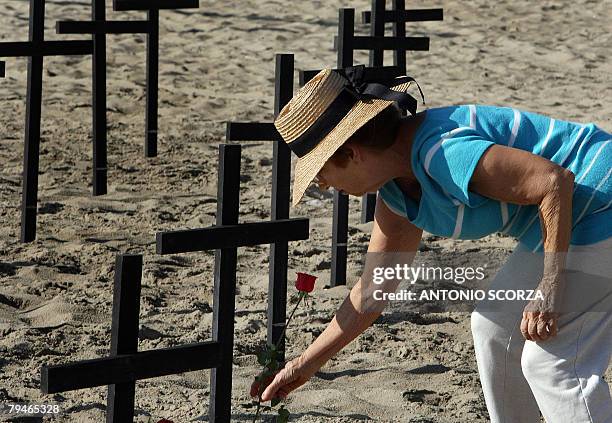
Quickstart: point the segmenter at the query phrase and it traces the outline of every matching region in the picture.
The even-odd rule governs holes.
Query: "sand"
[[[336,32],[338,7],[369,8],[368,0],[302,2],[238,0],[230,3],[202,0],[199,11],[162,12],[160,54],[160,126],[159,157],[143,158],[144,110],[144,37],[136,34],[108,37],[109,194],[91,198],[90,58],[47,58],[45,66],[37,241],[26,245],[18,242],[26,82],[26,59],[7,59],[7,76],[0,84],[0,402],[61,403],[60,422],[104,422],[106,387],[45,396],[39,390],[41,365],[106,356],[109,350],[113,270],[116,253],[144,253],[140,351],[210,339],[213,254],[205,253],[161,257],[155,254],[154,233],[163,230],[204,227],[215,222],[217,144],[224,142],[225,121],[272,121],[275,53],[294,53],[299,70],[335,65],[332,39]],[[425,92],[428,107],[471,102],[511,106],[612,129],[612,62],[609,58],[612,1],[521,1],[503,2],[450,0],[421,3],[417,7],[444,7],[445,21],[413,24],[409,35],[431,35],[431,51],[409,54],[409,69]],[[287,406],[296,422],[488,422],[474,357],[468,313],[423,314],[388,313],[329,362],[308,384],[289,396]],[[322,330],[357,279],[372,224],[358,224],[359,199],[351,198],[349,269],[348,285],[328,289],[330,261],[331,197],[311,190],[291,215],[311,217],[311,239],[290,245],[290,282],[297,270],[319,275],[312,311],[298,311],[299,324],[289,329],[289,358],[299,355]],[[240,249],[235,340],[232,421],[251,421],[253,413],[247,389],[258,368],[254,353],[265,337],[268,246]],[[208,371],[201,371],[137,382],[136,422],[156,421],[163,417],[179,422],[206,421],[209,393]],[[270,218],[271,144],[255,143],[243,147],[240,221],[254,221]],[[514,245],[514,240],[494,235],[475,241],[451,241],[427,235],[423,245],[451,264],[463,263],[470,252],[489,257],[492,267],[499,266]],[[28,2],[6,2],[0,10],[0,40],[17,41],[27,39]],[[56,19],[88,19],[88,1],[47,2],[47,39],[68,39],[53,33]],[[367,55],[359,52],[356,61],[365,64]],[[109,19],[127,16],[109,11]]]

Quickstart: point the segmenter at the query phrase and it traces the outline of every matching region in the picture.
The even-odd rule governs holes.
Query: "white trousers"
[[[513,310],[496,310],[490,304],[478,303],[471,316],[471,324],[477,363],[486,404],[492,423],[540,423],[540,411],[548,423],[612,423],[612,402],[609,386],[603,378],[609,364],[612,350],[612,267],[612,237],[596,244],[570,247],[567,258],[567,269],[575,272],[568,272],[563,299],[563,310],[559,318],[557,335],[544,341],[526,341],[520,331],[523,307],[527,302]],[[542,255],[538,259],[535,254],[527,254],[524,246],[519,244],[492,281],[489,289],[535,289],[542,273]],[[599,278],[610,289],[602,295],[601,285],[594,301],[582,301],[592,293],[592,284],[582,283],[585,279]]]

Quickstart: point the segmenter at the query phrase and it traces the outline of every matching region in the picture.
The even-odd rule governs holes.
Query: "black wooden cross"
[[[3,78],[5,77],[5,62],[1,61],[0,62],[0,77]]]
[[[338,36],[334,38],[334,43],[337,50],[337,68],[345,68],[353,65],[355,50],[394,50],[400,48],[411,50],[427,50],[429,46],[429,39],[424,37],[395,37],[373,36],[355,36],[355,10],[348,8],[339,9],[339,19]],[[346,284],[348,228],[348,196],[334,189],[332,236],[332,249],[330,286],[342,285]],[[313,76],[317,71],[307,71],[301,79],[303,83],[307,82],[306,75]]]
[[[332,256],[331,265],[330,286],[345,285],[346,283],[347,243],[348,239],[348,196],[339,192],[334,189],[333,206],[332,237]],[[404,74],[397,66],[382,66],[380,67],[365,67],[364,80],[389,80]],[[299,73],[299,80],[300,86],[304,85],[314,77],[320,70],[301,70]]]
[[[215,250],[212,340],[170,348],[138,352],[134,347],[137,343],[139,289],[124,284],[139,284],[140,277],[134,269],[127,273],[134,282],[127,282],[128,277],[116,277],[113,308],[112,355],[109,357],[53,366],[43,366],[41,373],[41,391],[46,394],[113,384],[114,394],[109,395],[107,422],[121,423],[133,420],[133,387],[136,380],[211,368],[209,418],[210,422],[230,422],[231,416],[232,368],[237,256],[237,247],[307,239],[309,234],[309,219],[286,219],[275,221],[238,224],[241,145],[221,145],[220,150],[217,217],[217,225],[207,228],[182,231],[162,232],[157,234],[157,254],[172,254],[210,250]],[[125,262],[119,268],[122,273],[127,272]]]
[[[148,21],[106,21],[105,0],[92,0],[92,21],[59,21],[56,25],[57,34],[92,34],[93,42],[93,69],[92,76],[93,80],[92,99],[93,107],[92,111],[93,121],[93,178],[92,183],[94,196],[107,194],[107,131],[106,98],[106,34],[146,33],[149,29]]]
[[[147,100],[146,115],[145,154],[146,157],[157,157],[158,120],[158,104],[159,54],[159,10],[176,9],[199,8],[199,0],[113,0],[113,9],[116,11],[147,11],[147,21],[149,25],[147,33],[147,64],[146,68],[147,80],[146,96]]]
[[[84,55],[93,53],[92,40],[58,41],[44,41],[45,0],[30,0],[29,33],[29,40],[25,42],[0,42],[0,57],[28,57],[28,64],[24,158],[22,190],[21,242],[32,242],[36,236],[37,199],[39,163],[40,133],[42,98],[43,56],[72,55]]]
[[[288,241],[308,239],[309,233],[309,219],[279,219],[263,222],[238,224],[238,200],[240,173],[240,145],[226,145],[221,147],[222,154],[229,157],[225,161],[221,161],[218,195],[217,228],[157,233],[157,253],[162,254],[171,254],[209,250],[213,248],[222,248],[216,251],[215,261],[216,269],[215,273],[222,283],[215,283],[213,317],[213,339],[222,343],[223,355],[231,358],[223,366],[219,366],[211,371],[211,399],[209,416],[212,421],[229,421],[229,403],[231,399],[231,360],[233,344],[233,325],[236,261],[236,247],[251,245],[272,244],[286,248]],[[286,276],[286,266],[281,261],[277,281],[281,280],[283,271]],[[215,305],[231,301],[231,308],[219,309]],[[278,312],[284,309],[285,303],[274,308]],[[283,202],[279,207],[286,208],[288,213],[288,203]],[[289,184],[287,180],[279,181],[279,185]],[[284,358],[284,341],[281,348]],[[280,288],[276,287],[277,299]],[[279,255],[285,250],[278,249]]]
[[[394,37],[406,37],[406,23],[410,22],[439,21],[443,20],[443,9],[439,8],[431,9],[412,9],[406,10],[405,5],[405,0],[392,0],[392,10],[385,10],[385,0],[373,0],[372,5],[372,11],[366,11],[362,12],[362,22],[365,24],[371,24],[371,35],[384,36],[385,23],[392,23]],[[394,51],[394,59],[393,64],[401,69],[404,74],[407,72],[406,59],[407,50],[399,48]],[[383,62],[383,50],[372,50],[370,53],[370,66],[382,66]]]
[[[273,141],[273,172],[271,210],[271,217],[272,221],[289,218],[290,192],[291,152],[276,129],[273,123],[228,122],[226,137],[227,141]],[[267,340],[270,345],[275,345],[279,340],[286,317],[287,280],[288,260],[288,242],[277,242],[270,246],[267,322]],[[274,117],[276,117],[293,96],[294,68],[294,54],[276,54]],[[283,340],[279,345],[281,353],[280,360],[284,360]]]
[[[354,9],[352,18],[344,18],[353,20],[352,30],[345,32],[343,41],[345,49],[353,50],[369,50],[369,66],[382,66],[384,59],[384,50],[394,50],[394,65],[398,66],[405,74],[406,70],[406,51],[411,50],[425,51],[429,50],[430,37],[406,37],[406,23],[421,20],[441,20],[442,9],[405,10],[405,0],[393,0],[393,10],[386,11],[386,0],[372,0],[372,11],[362,13],[363,23],[370,23],[370,37],[364,37],[354,36]],[[361,222],[365,223],[373,220],[376,200],[376,195],[371,192],[362,197],[362,205]],[[385,37],[385,26],[386,22],[393,22],[393,37]],[[384,39],[393,40],[394,47],[387,42],[385,47]],[[347,56],[353,56],[351,51]],[[338,44],[338,38],[334,41]],[[367,40],[372,41],[369,45]],[[344,36],[340,33],[339,37]]]
[[[392,37],[385,37],[383,32],[380,36],[378,30],[371,29],[369,36],[365,36],[355,35],[355,9],[340,9],[340,23],[338,36],[334,38],[334,47],[338,52],[338,58],[339,64],[346,64],[343,67],[352,65],[354,52],[356,50],[365,50],[378,51],[388,50],[403,51],[407,50],[414,51],[425,51],[429,50],[429,37],[410,37],[397,35]],[[384,1],[380,0],[373,0],[374,13],[380,15],[383,11],[376,11],[376,7],[380,8],[380,1],[384,10]],[[380,26],[380,21],[375,19],[376,23]],[[345,60],[348,64],[342,63]]]
[[[429,37],[406,37],[397,24],[393,37],[384,37],[384,22],[381,29],[381,20],[376,18],[372,22],[370,36],[361,36],[355,35],[355,9],[339,9],[339,21],[338,36],[334,37],[334,47],[338,52],[337,62],[338,68],[344,68],[353,65],[355,50],[370,50],[370,66],[374,68],[382,66],[382,52],[386,50],[393,50],[400,57],[398,52],[415,51],[429,51]],[[348,196],[334,190],[334,202],[332,232],[332,253],[330,286],[334,286],[346,283],[347,250],[348,234]],[[401,21],[405,18],[407,22],[415,18],[411,13],[396,12],[399,16],[389,15],[384,10],[384,0],[373,0],[373,14]],[[366,194],[362,200],[362,222],[373,220],[376,194]],[[300,76],[300,85],[304,84],[316,74],[318,70],[303,72]],[[415,14],[421,18],[434,18],[438,12],[426,11]],[[397,60],[395,70],[399,69],[401,75],[405,74],[405,61]],[[393,6],[398,9],[405,8],[403,2],[396,0]]]
[[[406,22],[430,21],[443,20],[443,9],[427,9],[405,10],[405,0],[392,0],[392,6],[393,10],[386,11],[386,0],[372,0],[372,11],[362,13],[362,22],[370,24],[370,35],[374,37],[385,37],[385,25],[388,21],[393,23],[393,35],[397,38],[406,38]],[[376,194],[368,193],[362,197],[362,205],[361,222],[365,223],[373,220],[374,216],[376,200]],[[401,69],[404,75],[407,73],[406,62],[407,49],[400,47],[393,50],[394,55],[393,64]],[[369,51],[369,66],[382,66],[384,62],[384,49],[378,48]],[[427,50],[429,50],[429,37],[422,37],[427,40]]]

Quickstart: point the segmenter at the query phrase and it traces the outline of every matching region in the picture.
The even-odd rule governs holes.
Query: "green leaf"
[[[269,371],[275,371],[277,370],[279,366],[277,361],[275,360],[271,362],[270,362],[267,367],[271,370]]]
[[[265,365],[268,358],[268,352],[265,350],[261,350],[263,351],[259,351],[257,354],[258,363],[261,365]]]
[[[264,383],[272,374],[272,373],[268,371],[264,371],[261,373],[262,379],[261,383]]]
[[[278,411],[278,417],[276,418],[276,422],[279,423],[284,423],[288,422],[290,413],[289,412],[288,410],[283,407],[285,406],[281,406],[281,407]]]
[[[271,401],[271,407],[274,407],[280,403],[281,403],[281,398],[273,398]]]

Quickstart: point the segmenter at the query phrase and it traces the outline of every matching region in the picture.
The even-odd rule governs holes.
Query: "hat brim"
[[[358,101],[332,131],[321,140],[314,149],[297,160],[294,173],[294,180],[292,194],[292,205],[296,206],[304,195],[308,187],[327,161],[352,135],[369,121],[393,103],[393,101],[373,99],[367,102]],[[396,91],[406,92],[411,83],[407,82],[390,88]]]

